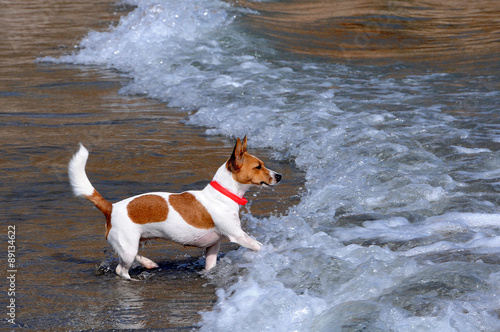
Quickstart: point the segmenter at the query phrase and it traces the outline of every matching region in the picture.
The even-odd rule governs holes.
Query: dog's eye
[[[259,169],[259,171],[262,167],[263,166],[259,164],[259,165],[255,167],[255,169]]]

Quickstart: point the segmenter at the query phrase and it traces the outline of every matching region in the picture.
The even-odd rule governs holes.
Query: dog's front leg
[[[206,258],[205,271],[207,271],[211,269],[216,266],[217,260],[217,256],[220,248],[221,242],[219,239],[216,243],[211,246],[206,248],[206,255],[205,253]]]
[[[254,251],[259,251],[262,244],[249,236],[249,235],[242,230],[241,226],[241,222],[238,215],[238,211],[237,211],[229,215],[226,214],[224,217],[216,220],[217,227],[220,233],[227,237],[231,242],[236,243],[244,247]]]
[[[241,245],[251,250],[256,251],[260,251],[261,246],[262,244],[254,239],[252,238],[247,234],[241,230],[242,231],[235,235],[228,235],[228,237],[230,241]]]

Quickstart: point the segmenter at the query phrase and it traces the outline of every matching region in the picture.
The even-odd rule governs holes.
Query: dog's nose
[[[276,182],[280,182],[281,178],[282,180],[282,175],[277,173],[275,175]]]

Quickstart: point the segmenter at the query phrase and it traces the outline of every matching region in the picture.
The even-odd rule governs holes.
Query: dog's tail
[[[87,149],[80,143],[80,149],[73,157],[69,163],[68,170],[69,179],[74,193],[76,196],[85,197],[96,205],[97,208],[102,211],[106,218],[106,238],[111,227],[111,221],[112,203],[102,197],[95,189],[90,182],[85,171],[85,167],[89,154]]]

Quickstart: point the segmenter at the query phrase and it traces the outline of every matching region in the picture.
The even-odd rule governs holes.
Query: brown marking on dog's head
[[[269,185],[277,184],[272,172],[264,166],[264,162],[247,152],[247,136],[245,136],[242,143],[239,138],[238,138],[232,154],[226,164],[227,169],[232,173],[233,179],[240,183],[245,184],[260,185],[264,184]]]
[[[243,142],[242,143],[238,137],[231,156],[226,164],[227,169],[231,172],[233,173],[240,169],[243,162],[243,155],[246,153],[247,149],[247,136],[245,136],[243,140]]]
[[[173,209],[175,209],[187,223],[197,228],[204,229],[210,229],[216,227],[211,216],[203,205],[197,200],[195,196],[190,193],[186,192],[179,194],[173,194],[169,196],[169,202]]]
[[[168,214],[168,205],[166,200],[162,197],[158,195],[148,194],[137,197],[128,203],[127,208],[128,215],[133,222],[139,224],[145,224],[166,221]]]

